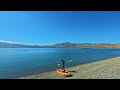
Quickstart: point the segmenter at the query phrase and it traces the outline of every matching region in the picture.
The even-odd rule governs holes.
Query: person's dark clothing
[[[65,64],[65,60],[64,62],[61,58],[62,64],[62,68],[64,71]]]

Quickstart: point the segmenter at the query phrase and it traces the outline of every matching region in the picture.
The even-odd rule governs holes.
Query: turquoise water
[[[53,70],[59,68],[57,65],[59,62],[60,64],[60,58],[63,58],[65,61],[70,60],[74,60],[70,63],[66,64],[66,68],[67,67],[78,65],[85,63],[94,62],[92,61],[97,61],[101,60],[115,57],[120,56],[120,49],[92,49],[88,48],[84,49],[79,48],[13,48],[1,48],[0,51],[0,77],[1,79],[6,78],[4,79],[10,78],[14,78],[22,76],[30,75],[36,73]]]

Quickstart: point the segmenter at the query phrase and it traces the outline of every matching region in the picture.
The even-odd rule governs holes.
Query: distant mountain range
[[[58,47],[65,48],[120,48],[120,44],[118,43],[119,44],[106,43],[74,43],[67,42],[63,43],[59,43],[52,46],[56,47],[60,48]]]
[[[116,44],[106,43],[69,43],[71,42],[58,43],[54,45],[38,46],[40,45],[27,45],[19,44],[15,43],[7,42],[0,41],[0,48],[120,48],[120,44]]]
[[[47,46],[32,45],[27,45],[14,43],[2,42],[0,42],[0,48],[42,48]],[[48,45],[47,47],[49,47]]]
[[[23,48],[32,47],[30,45],[26,45],[18,44],[10,43],[4,42],[0,42],[0,48]]]

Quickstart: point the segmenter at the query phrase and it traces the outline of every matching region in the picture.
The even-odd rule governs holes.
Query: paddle
[[[56,65],[59,66],[60,66],[60,64]]]
[[[69,62],[72,62],[72,60],[70,60],[65,63],[65,64]],[[60,66],[62,64],[57,64],[57,66]]]
[[[72,62],[72,60],[67,61],[70,62]]]

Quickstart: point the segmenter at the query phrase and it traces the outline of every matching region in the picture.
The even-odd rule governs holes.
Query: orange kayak
[[[63,76],[67,76],[65,77],[70,76],[71,76],[70,72],[65,70],[65,71],[61,69],[57,69],[57,73]]]

